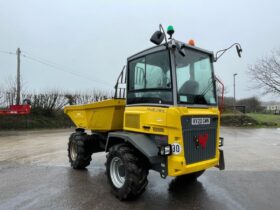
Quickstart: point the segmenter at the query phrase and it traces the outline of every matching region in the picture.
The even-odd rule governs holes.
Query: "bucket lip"
[[[108,100],[98,101],[100,102],[95,102],[87,104],[72,105],[66,106],[65,105],[64,110],[65,114],[68,110],[78,110],[91,109],[107,107],[116,106],[125,106],[126,104],[126,100],[124,99],[106,99]]]

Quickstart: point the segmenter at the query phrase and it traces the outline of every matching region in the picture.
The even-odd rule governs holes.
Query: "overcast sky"
[[[39,91],[51,89],[57,89],[73,91],[83,91],[98,88],[108,90],[112,89],[122,68],[126,63],[126,58],[135,53],[153,45],[149,40],[153,32],[158,29],[158,23],[164,24],[165,28],[169,25],[173,25],[175,29],[174,37],[180,41],[195,40],[197,46],[214,52],[227,47],[238,41],[243,47],[243,57],[239,59],[234,49],[223,56],[215,65],[215,72],[224,82],[228,90],[227,96],[233,96],[233,74],[237,73],[236,95],[238,99],[255,95],[266,100],[275,99],[275,97],[269,96],[263,97],[260,90],[253,90],[249,88],[252,84],[247,74],[248,65],[255,63],[257,59],[268,55],[271,50],[280,48],[280,1],[274,0],[259,1],[251,0],[247,1],[241,0],[230,1],[218,0],[206,1],[200,0],[186,1],[149,1],[141,0],[127,1],[59,0],[42,0],[38,1],[32,0],[11,0],[7,1],[1,0],[0,9],[0,51],[15,52],[17,47],[21,48],[23,54],[48,60],[60,65],[59,68],[73,73],[66,73],[26,58],[22,57],[21,70],[26,89]],[[0,85],[5,86],[7,79],[16,75],[16,56],[0,53]]]

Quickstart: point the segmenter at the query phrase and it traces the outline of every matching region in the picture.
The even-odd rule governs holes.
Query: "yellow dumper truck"
[[[224,169],[224,160],[223,151],[219,148],[224,144],[220,135],[220,114],[218,106],[216,90],[216,79],[213,68],[213,63],[220,57],[210,52],[196,47],[192,40],[187,44],[176,40],[171,37],[174,32],[173,26],[169,26],[167,32],[170,36],[168,40],[161,24],[160,29],[153,34],[151,40],[156,46],[140,52],[128,58],[126,67],[122,70],[115,87],[115,98],[84,105],[74,105],[65,107],[64,111],[70,117],[77,127],[75,132],[69,137],[68,152],[69,160],[73,169],[83,169],[90,164],[92,154],[98,152],[107,152],[106,173],[113,192],[120,200],[132,199],[143,193],[148,182],[147,178],[149,170],[156,170],[162,178],[169,176],[175,177],[180,176],[188,178],[197,178],[207,169],[213,167]],[[240,55],[241,49],[240,44],[235,44]],[[224,53],[228,48],[218,52]]]

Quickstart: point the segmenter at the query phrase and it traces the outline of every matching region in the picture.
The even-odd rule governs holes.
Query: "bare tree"
[[[5,92],[5,101],[7,106],[15,104],[16,98],[16,79],[11,77],[10,77],[6,79]]]
[[[41,112],[47,115],[50,115],[57,111],[62,110],[62,109],[68,102],[67,98],[65,98],[65,95],[59,91],[55,90],[54,90],[39,94],[33,93],[35,94],[29,94],[28,97],[31,101],[32,106],[32,110],[35,112]]]
[[[83,92],[76,92],[73,94],[69,93],[65,94],[65,96],[68,100],[68,102],[70,105],[75,104],[85,104],[100,101],[104,100],[108,98],[112,98],[113,96],[113,92],[109,92],[101,90],[93,89],[94,90]]]
[[[216,85],[217,93],[216,91],[217,96],[222,96],[222,86],[218,84]],[[224,86],[224,88],[223,92],[224,96],[228,94],[229,91],[228,90],[227,86]]]
[[[257,112],[262,111],[263,108],[261,107],[261,103],[258,98],[254,96],[254,97],[247,98],[241,99],[237,101],[237,105],[241,106],[245,106],[246,108],[246,112]]]
[[[4,106],[5,104],[5,92],[3,88],[3,87],[0,86],[0,107]]]
[[[1,90],[0,88],[0,101],[1,99],[0,104],[2,106],[7,106],[14,105],[16,102],[16,95],[17,91],[16,86],[17,88],[17,82],[16,77],[11,77],[11,76],[7,78],[6,78],[5,82],[4,87],[3,86]],[[25,87],[22,77],[21,79],[21,84],[23,84],[21,88],[21,99],[25,99],[24,94],[25,96]]]
[[[280,50],[276,51],[273,51],[269,57],[263,58],[258,60],[255,65],[250,66],[249,69],[248,73],[249,73],[251,78],[256,82],[256,87],[258,88],[262,88],[264,93],[270,93],[280,95]]]
[[[232,97],[224,97],[224,106],[227,107],[232,107],[234,104],[234,98]]]

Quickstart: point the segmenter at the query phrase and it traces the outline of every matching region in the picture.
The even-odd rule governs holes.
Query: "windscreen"
[[[216,105],[215,83],[213,76],[212,64],[210,59],[210,55],[205,53],[200,52],[189,49],[185,49],[186,55],[182,56],[178,51],[175,52],[176,74],[177,79],[177,83],[178,103],[181,104],[197,104],[212,105]]]
[[[166,50],[147,55],[131,61],[129,62],[128,81],[128,89],[127,102],[128,104],[139,103],[145,103],[168,104],[172,104],[172,97],[170,63],[170,59],[169,52]]]

